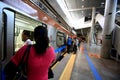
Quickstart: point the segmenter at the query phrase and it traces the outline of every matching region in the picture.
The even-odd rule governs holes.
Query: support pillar
[[[90,38],[90,46],[92,43],[96,43],[94,41],[94,31],[95,19],[95,14],[96,10],[94,6],[92,9],[92,17],[91,24],[93,25],[91,25]]]
[[[115,24],[114,26],[115,22],[116,9],[117,5],[117,0],[106,0],[105,8],[104,17],[104,23],[103,30],[102,41],[101,56],[101,57],[105,58],[109,58],[110,54],[110,50],[112,46],[112,45],[111,42],[112,44],[111,39],[112,35],[111,35],[113,28],[114,30]]]

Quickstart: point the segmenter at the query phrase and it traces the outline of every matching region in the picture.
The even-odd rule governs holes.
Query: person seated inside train
[[[33,44],[33,43],[30,38],[31,34],[30,36],[30,31],[24,30],[23,29],[22,36],[22,41],[26,42],[24,44],[24,45],[28,45]]]

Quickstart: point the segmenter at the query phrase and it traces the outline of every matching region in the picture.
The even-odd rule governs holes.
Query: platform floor
[[[100,50],[101,46],[99,44],[98,46],[94,44],[90,46],[88,46],[84,43],[82,43],[79,49],[78,48],[77,54],[72,54],[74,53],[68,54],[66,52],[66,54],[63,59],[54,66],[53,70],[54,74],[55,74],[53,79],[49,79],[52,80],[120,80],[120,62],[116,62],[115,60],[109,59],[104,59],[100,57]]]

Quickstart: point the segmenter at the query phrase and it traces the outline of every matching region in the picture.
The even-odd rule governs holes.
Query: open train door
[[[4,80],[4,75],[3,71],[4,67],[9,60],[13,54],[14,50],[14,32],[15,18],[15,14],[13,10],[11,10],[9,6],[1,2],[0,3],[0,80]]]

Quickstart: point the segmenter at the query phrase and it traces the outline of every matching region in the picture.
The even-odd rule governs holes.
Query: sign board
[[[105,35],[105,39],[111,39],[112,36],[110,35]]]

